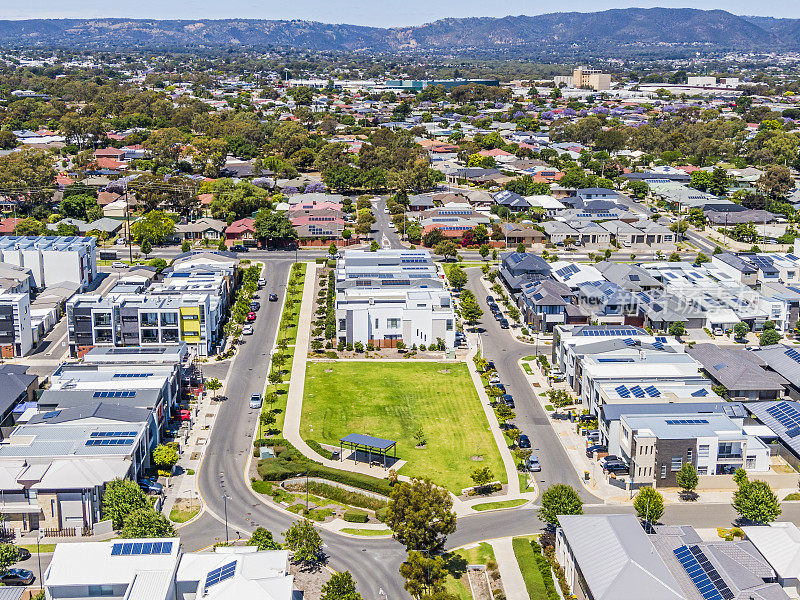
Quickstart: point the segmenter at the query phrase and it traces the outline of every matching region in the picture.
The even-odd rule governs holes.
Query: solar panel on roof
[[[124,543],[122,547],[121,555],[125,556],[130,555],[132,550],[133,544],[131,543]]]
[[[693,553],[685,545],[678,548],[673,551],[676,557],[702,596],[704,600],[725,600],[720,592],[711,580]]]
[[[708,393],[707,389],[703,388],[691,393],[691,396],[696,397],[703,397],[708,395]]]
[[[658,389],[654,386],[649,386],[644,389],[644,390],[649,396],[654,397],[660,397],[660,393]]]
[[[643,389],[639,386],[637,385],[630,388],[631,391],[636,398],[643,398],[645,397],[645,393]]]
[[[626,338],[622,340],[626,345],[631,346],[635,345],[635,341],[629,338]]]
[[[799,352],[793,348],[788,348],[784,353],[785,355],[799,363],[800,363],[800,352]]]
[[[622,385],[617,387],[616,386],[615,390],[619,395],[621,397],[625,398],[629,398],[630,396],[630,392],[626,386]]]
[[[207,592],[208,588],[232,577],[235,573],[236,561],[233,561],[221,567],[213,570],[207,574],[205,582],[205,591]]]

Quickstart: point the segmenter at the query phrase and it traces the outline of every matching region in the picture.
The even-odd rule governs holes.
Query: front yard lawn
[[[339,447],[339,439],[350,433],[362,433],[397,441],[397,458],[408,461],[399,472],[404,475],[426,477],[458,494],[465,488],[473,485],[470,475],[473,468],[487,466],[491,469],[495,479],[506,483],[506,476],[500,456],[465,364],[461,363],[397,363],[365,361],[367,362],[309,363],[307,368],[301,427],[302,437]],[[417,449],[414,435],[421,426],[427,443],[425,449]],[[471,459],[477,454],[483,456],[483,461],[477,462]]]

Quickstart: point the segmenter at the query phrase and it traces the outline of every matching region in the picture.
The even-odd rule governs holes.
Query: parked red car
[[[256,313],[251,311],[252,312],[249,312],[246,318],[247,322],[251,322],[256,320]]]
[[[192,419],[191,418],[191,414],[190,410],[186,409],[182,409],[178,411],[177,415],[178,419],[183,421]]]

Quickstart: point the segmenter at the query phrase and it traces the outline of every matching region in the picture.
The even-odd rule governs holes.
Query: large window
[[[162,329],[162,341],[166,343],[167,342],[177,342],[179,338],[179,334],[177,329]]]
[[[141,339],[143,343],[158,343],[159,339],[158,330],[156,329],[143,329],[141,332]]]
[[[113,341],[113,335],[111,329],[96,329],[95,332],[95,341],[99,343],[109,343]]]
[[[683,461],[683,457],[679,456],[674,456],[676,457],[672,457],[671,463],[671,467],[670,468],[672,472],[675,472],[680,471]]]
[[[100,313],[94,313],[94,325],[97,327],[107,327],[111,326],[111,314],[106,312]]]
[[[400,319],[396,318],[389,318],[391,319],[387,319],[387,328],[394,329],[399,328],[400,326]]]
[[[345,319],[340,319],[339,322],[339,331],[346,331],[347,327],[347,320]]]
[[[88,588],[89,596],[113,596],[113,587],[110,585],[89,585]]]
[[[162,312],[161,315],[161,326],[177,326],[178,320],[178,314],[175,312]]]
[[[158,327],[158,313],[154,312],[146,312],[141,314],[141,327]]]

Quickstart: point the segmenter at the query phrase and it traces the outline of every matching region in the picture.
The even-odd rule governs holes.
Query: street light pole
[[[37,534],[37,554],[38,568],[39,576],[40,590],[43,590],[42,571],[41,567],[40,548],[40,542],[42,538],[42,534]]]
[[[226,539],[226,545],[229,541],[228,523],[227,510],[227,494],[223,494],[224,508],[225,523]]]

